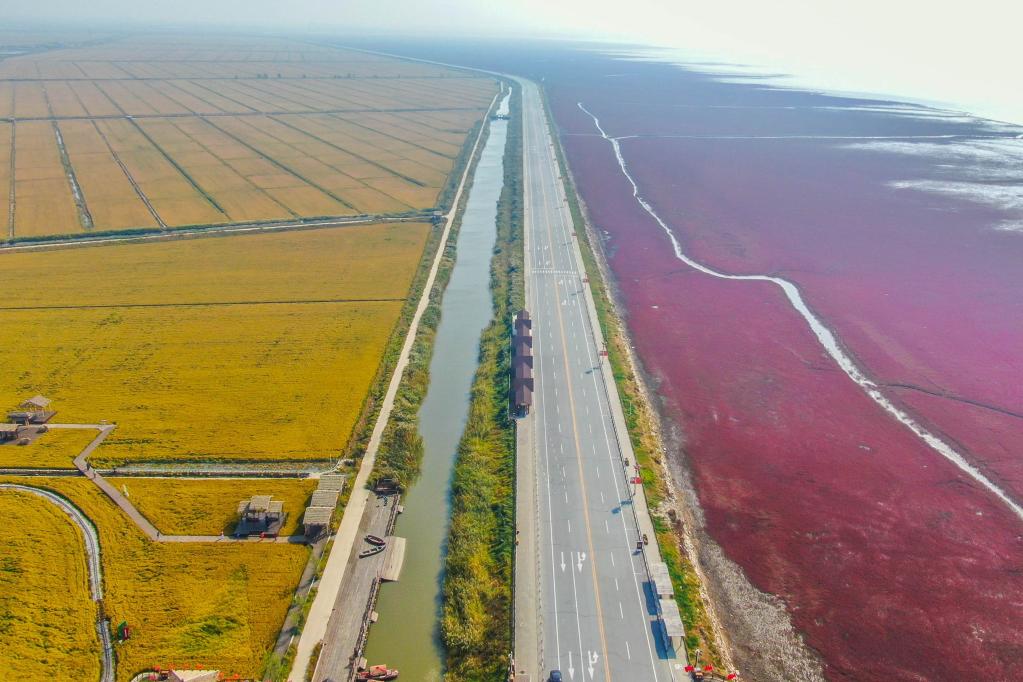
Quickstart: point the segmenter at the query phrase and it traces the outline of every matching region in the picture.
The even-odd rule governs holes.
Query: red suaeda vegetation
[[[961,680],[982,670],[991,679],[1023,678],[1023,523],[1001,502],[872,402],[830,359],[777,287],[768,283],[727,281],[699,273],[676,259],[664,232],[635,202],[610,147],[575,104],[582,100],[612,135],[644,135],[622,141],[623,153],[643,195],[669,224],[690,256],[724,272],[780,275],[798,284],[806,299],[883,391],[928,428],[942,435],[1016,500],[1023,496],[1023,364],[1015,351],[1023,347],[1023,235],[992,228],[1006,216],[979,205],[890,186],[905,179],[938,179],[940,159],[853,148],[832,136],[879,137],[983,132],[976,123],[858,111],[848,99],[719,83],[663,65],[617,62],[594,56],[546,76],[554,114],[562,130],[570,165],[596,230],[603,235],[638,353],[681,430],[711,534],[759,588],[781,596],[809,645],[821,654],[831,679]]]

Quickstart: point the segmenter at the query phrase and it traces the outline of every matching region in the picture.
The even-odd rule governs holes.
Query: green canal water
[[[400,582],[382,585],[376,609],[380,620],[371,628],[365,655],[370,664],[385,664],[400,671],[401,679],[416,682],[440,682],[444,666],[439,630],[445,545],[450,513],[450,483],[458,445],[467,419],[472,378],[476,370],[480,335],[493,313],[489,284],[491,259],[496,240],[496,206],[503,184],[507,121],[497,120],[490,122],[490,133],[479,160],[458,235],[456,261],[441,303],[441,315],[430,365],[430,384],[419,414],[420,430],[424,443],[422,474],[403,499],[404,513],[399,517],[394,534],[408,539]]]

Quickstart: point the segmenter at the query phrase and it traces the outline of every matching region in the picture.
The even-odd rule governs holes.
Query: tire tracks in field
[[[622,173],[631,186],[633,196],[642,208],[662,229],[670,241],[676,258],[699,272],[720,279],[738,281],[769,282],[780,288],[795,311],[803,318],[822,347],[850,379],[859,386],[868,397],[892,417],[908,428],[928,446],[998,498],[1019,520],[1023,521],[1023,507],[947,442],[922,426],[905,411],[896,406],[867,375],[841,345],[837,335],[814,314],[803,298],[799,288],[792,282],[780,277],[768,275],[736,275],[718,271],[694,259],[686,253],[674,232],[641,194],[637,183],[629,170],[621,149],[620,138],[609,136],[600,124],[599,118],[587,109],[582,102],[577,102],[578,108],[590,117],[600,136],[610,143]]]

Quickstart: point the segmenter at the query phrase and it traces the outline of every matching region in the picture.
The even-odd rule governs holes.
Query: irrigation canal
[[[421,475],[403,499],[404,511],[397,523],[395,534],[409,539],[400,581],[382,586],[376,610],[380,619],[371,629],[365,656],[370,664],[384,663],[399,670],[403,679],[440,682],[445,664],[439,635],[445,543],[450,515],[450,484],[459,441],[467,420],[472,379],[476,370],[480,336],[493,314],[490,286],[490,266],[496,239],[497,203],[504,183],[504,161],[508,121],[497,119],[490,122],[489,135],[476,169],[457,238],[456,261],[441,303],[441,314],[429,370],[430,383],[419,414],[419,430],[425,444]],[[508,114],[507,96],[498,108],[498,114]]]

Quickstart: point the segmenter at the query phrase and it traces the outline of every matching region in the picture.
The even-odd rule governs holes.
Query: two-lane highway
[[[609,393],[615,386],[605,387],[591,316],[585,300],[585,282],[565,193],[537,85],[521,79],[523,102],[527,305],[533,317],[535,367],[534,418],[538,572],[541,618],[539,653],[541,671],[560,669],[567,680],[672,680],[669,662],[662,649],[643,554],[636,549],[639,536],[626,469],[612,421]]]

